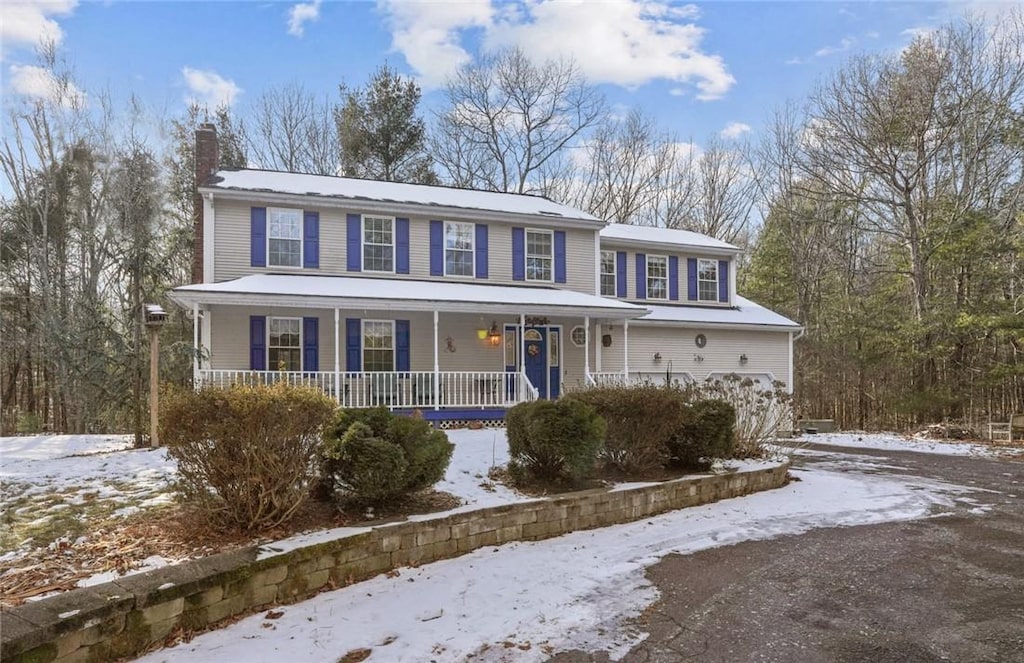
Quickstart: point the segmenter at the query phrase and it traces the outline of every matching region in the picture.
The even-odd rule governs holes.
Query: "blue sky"
[[[908,43],[914,31],[929,28],[968,9],[993,12],[1008,4],[935,2],[716,2],[693,4],[647,0],[499,2],[495,0],[339,2],[310,0],[306,2],[77,2],[73,0],[6,0],[2,7],[2,91],[6,105],[22,96],[47,94],[48,84],[35,65],[34,47],[42,37],[53,38],[85,91],[107,89],[119,100],[134,92],[156,115],[177,115],[190,97],[209,103],[228,101],[242,114],[265,87],[298,80],[309,88],[335,96],[339,81],[359,85],[383,61],[420,80],[428,109],[441,105],[440,82],[460,63],[502,46],[518,45],[536,57],[572,56],[606,95],[613,109],[641,107],[682,138],[700,143],[712,134],[755,137],[773,107],[806,94],[818,78],[858,51],[896,51]]]

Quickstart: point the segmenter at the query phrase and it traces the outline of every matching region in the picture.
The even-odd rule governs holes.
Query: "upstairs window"
[[[553,235],[551,231],[534,230],[526,229],[526,281],[553,281]]]
[[[699,301],[706,301],[717,302],[719,290],[718,287],[718,264],[716,260],[700,259],[698,262],[698,297]]]
[[[389,217],[363,216],[363,270],[370,272],[388,272],[392,274],[395,270],[394,219]]]
[[[269,208],[267,212],[269,219],[268,246],[268,266],[293,267],[302,267],[302,211],[294,209]]]
[[[395,355],[394,348],[395,328],[394,321],[363,320],[363,370],[369,372],[389,372],[395,370]]]
[[[268,369],[272,371],[301,371],[301,318],[280,318],[270,317],[268,321],[269,334],[268,345]]]
[[[666,256],[654,256],[648,255],[646,259],[647,293],[647,299],[668,299],[668,260]]]
[[[616,285],[616,253],[613,251],[601,251],[600,274],[600,293],[602,296],[613,297],[617,296]]]
[[[444,227],[445,269],[445,275],[471,277],[475,276],[474,257],[474,245],[475,223],[445,222]]]

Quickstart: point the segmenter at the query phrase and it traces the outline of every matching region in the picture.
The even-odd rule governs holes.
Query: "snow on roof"
[[[669,306],[649,305],[650,313],[634,322],[673,322],[718,325],[738,325],[780,327],[789,327],[796,330],[800,328],[799,324],[752,301],[737,295],[736,298],[737,306],[728,308],[685,306]]]
[[[624,317],[639,317],[647,309],[630,303],[575,291],[539,286],[490,285],[473,283],[339,276],[255,274],[224,282],[180,286],[171,291],[171,298],[183,304],[223,301],[228,298],[251,295],[281,299],[291,297],[354,300],[360,308],[425,310],[453,308],[452,304],[462,305],[473,310],[485,307],[512,307],[529,311],[537,309],[574,309],[579,312],[592,311]]]
[[[206,188],[332,197],[348,199],[472,209],[508,213],[594,221],[600,219],[582,211],[535,195],[494,192],[447,187],[273,171],[242,169],[238,170],[220,170],[205,183]]]
[[[656,227],[614,223],[606,226],[600,231],[600,237],[612,240],[620,240],[658,244],[663,244],[740,251],[738,247],[712,237],[691,231],[671,229]]]

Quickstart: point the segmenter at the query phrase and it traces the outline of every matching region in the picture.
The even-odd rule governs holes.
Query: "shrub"
[[[228,388],[204,388],[198,391],[172,388],[165,392],[161,405],[160,436],[178,465],[178,489],[184,501],[216,526],[255,530],[275,527],[287,521],[307,498],[322,449],[322,430],[337,406],[320,390],[278,383],[273,385],[235,386]]]
[[[688,389],[675,385],[640,384],[642,385],[600,387],[572,393],[565,398],[590,404],[607,424],[603,456],[604,462],[626,474],[644,474],[664,467],[670,460],[669,442],[687,420],[686,406],[690,393]]]
[[[681,427],[670,439],[668,445],[673,464],[681,468],[694,469],[706,466],[711,459],[731,457],[734,443],[735,409],[728,403],[720,400],[699,400],[685,407],[685,421]]]
[[[430,424],[420,418],[395,416],[385,408],[339,411],[327,432],[321,467],[322,484],[320,494],[325,497],[331,496],[339,489],[368,503],[384,503],[434,485],[444,477],[454,448],[443,431],[433,429]]]
[[[605,434],[605,423],[592,407],[578,400],[562,399],[556,401],[542,400],[518,404],[506,413],[506,425],[510,456],[509,471],[512,479],[518,483],[537,481],[575,484],[592,476]]]
[[[735,458],[763,457],[769,454],[768,446],[780,430],[792,430],[792,399],[783,383],[776,381],[767,390],[751,379],[731,374],[719,380],[709,380],[700,385],[699,392],[705,398],[724,401],[732,405],[735,411],[735,442],[732,453]]]

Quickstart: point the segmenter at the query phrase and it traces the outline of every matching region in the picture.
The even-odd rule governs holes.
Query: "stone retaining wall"
[[[210,628],[221,620],[310,597],[321,591],[363,580],[394,568],[454,557],[487,546],[553,537],[575,531],[628,522],[677,509],[783,486],[789,465],[784,465],[713,476],[700,476],[622,490],[597,489],[424,520],[354,529],[350,535],[289,550],[259,545],[125,577],[104,584],[78,589],[0,612],[0,660],[11,663],[92,662],[134,656],[160,642],[176,630],[197,631]]]

